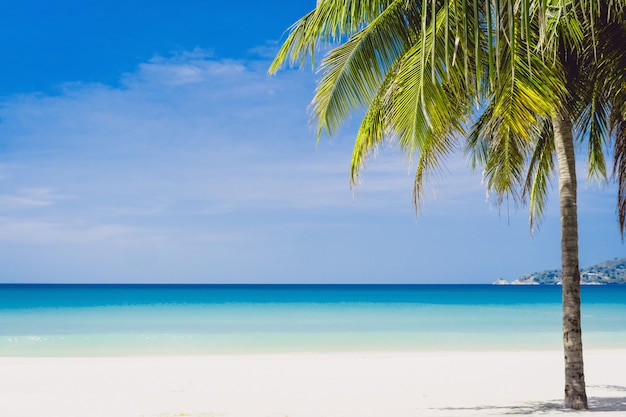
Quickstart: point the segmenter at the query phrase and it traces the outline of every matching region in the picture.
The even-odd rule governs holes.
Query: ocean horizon
[[[561,286],[499,286],[487,284],[0,284],[0,356],[116,356],[242,354],[307,352],[473,350],[548,350],[561,348]],[[626,285],[582,286],[582,322],[585,347],[601,349],[626,348]]]

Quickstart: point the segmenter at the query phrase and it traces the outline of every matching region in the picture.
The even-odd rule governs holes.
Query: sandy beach
[[[560,351],[494,351],[464,352],[374,352],[175,357],[35,358],[0,358],[0,415],[15,417],[253,417],[308,417],[441,416],[562,415],[562,356]],[[586,352],[586,374],[590,404],[596,416],[626,416],[626,350],[591,350]]]

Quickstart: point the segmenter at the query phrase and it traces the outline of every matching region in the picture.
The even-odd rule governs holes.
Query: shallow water
[[[528,349],[561,349],[561,287],[549,286],[434,285],[99,285],[0,285],[0,356],[59,356],[227,354],[326,351]],[[585,348],[626,348],[626,286],[583,286],[583,325]]]

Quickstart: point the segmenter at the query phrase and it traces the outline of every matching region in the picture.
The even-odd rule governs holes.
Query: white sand
[[[0,416],[15,417],[170,417],[178,416],[273,417],[331,417],[488,416],[521,415],[561,416],[564,412],[560,407],[563,385],[561,352],[524,352],[450,352],[305,354],[233,356],[109,358],[0,358]],[[590,403],[594,410],[593,416],[626,416],[626,350],[597,350],[586,352],[586,373]]]

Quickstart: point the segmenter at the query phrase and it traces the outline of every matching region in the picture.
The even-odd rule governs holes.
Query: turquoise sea
[[[101,356],[231,354],[299,352],[513,349],[561,349],[561,288],[556,286],[428,285],[0,285],[0,356]],[[586,348],[626,348],[626,286],[584,286],[582,290],[584,343]]]

